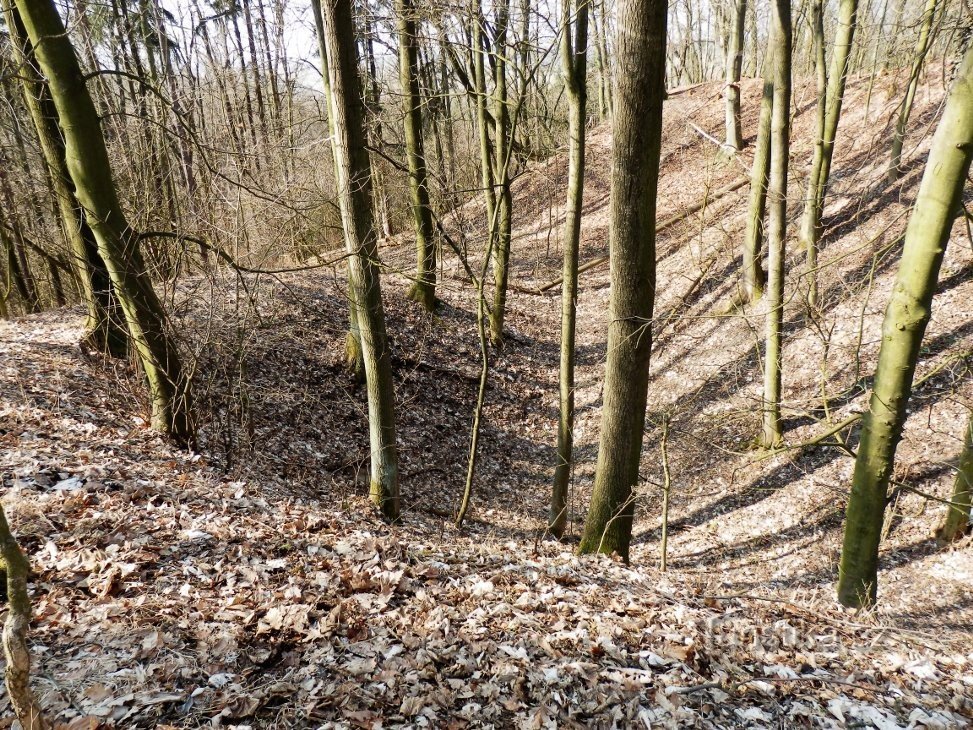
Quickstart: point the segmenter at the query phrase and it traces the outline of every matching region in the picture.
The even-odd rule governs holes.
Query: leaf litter
[[[258,348],[266,371],[251,372],[252,401],[264,409],[251,434],[243,426],[220,455],[220,416],[230,421],[231,407],[204,389],[206,457],[178,452],[148,430],[137,379],[124,364],[89,362],[77,348],[80,318],[71,312],[46,313],[0,324],[0,474],[13,525],[32,565],[34,683],[45,707],[61,729],[216,727],[269,728],[493,727],[498,728],[807,727],[968,728],[973,711],[973,642],[969,625],[947,613],[940,630],[897,619],[924,612],[922,587],[907,573],[891,575],[905,587],[897,613],[857,615],[836,608],[817,584],[783,583],[726,547],[743,534],[780,528],[782,511],[713,520],[673,538],[682,566],[664,575],[650,567],[655,542],[637,544],[633,568],[604,557],[580,559],[567,547],[540,539],[541,518],[519,519],[518,513],[542,514],[548,453],[535,445],[554,436],[546,411],[555,382],[556,349],[543,347],[534,318],[548,311],[531,300],[511,297],[511,344],[496,360],[483,459],[483,504],[468,532],[456,533],[443,518],[443,477],[456,470],[443,454],[463,454],[476,351],[468,298],[454,282],[443,284],[452,302],[432,329],[402,303],[404,286],[389,278],[389,307],[403,411],[403,468],[415,489],[401,524],[391,527],[374,517],[360,487],[364,433],[359,395],[339,377],[342,300],[323,277],[292,277],[273,289],[274,297],[305,296],[296,309],[255,310],[265,321]],[[579,444],[592,443],[595,387],[583,379],[601,367],[598,358],[581,359]],[[970,547],[944,553],[937,570],[968,577]],[[296,328],[307,354],[326,352],[324,363],[294,358],[283,322]],[[408,441],[432,412],[439,450]],[[604,309],[604,279],[593,278],[581,312]],[[680,141],[670,152],[671,165],[698,163],[699,149]],[[598,254],[600,213],[587,219],[586,251]],[[677,318],[660,335],[706,340]],[[692,202],[691,185],[668,185],[674,208]],[[713,456],[691,452],[673,457],[678,469]],[[815,514],[822,501],[807,498],[789,508]],[[582,324],[582,346],[599,346],[589,321]],[[517,280],[538,283],[544,271],[521,268]],[[607,184],[604,166],[594,165],[590,187]],[[420,386],[423,373],[445,384],[435,393]],[[221,352],[214,349],[200,359],[208,375]],[[701,98],[688,93],[677,102],[697,107]],[[544,197],[526,192],[544,215]],[[308,307],[331,313],[317,321]],[[533,247],[546,235],[538,225]],[[0,712],[11,715],[4,695]]]

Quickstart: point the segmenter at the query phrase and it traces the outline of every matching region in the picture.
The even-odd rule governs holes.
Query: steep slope
[[[37,688],[52,713],[71,727],[448,727],[812,726],[959,727],[972,712],[973,548],[968,541],[943,549],[930,536],[944,508],[910,490],[901,491],[883,550],[879,611],[856,617],[836,608],[832,599],[843,507],[853,462],[841,448],[796,449],[766,459],[746,447],[758,424],[760,311],[722,315],[736,282],[746,189],[722,199],[660,236],[658,313],[633,567],[601,558],[580,560],[542,536],[555,443],[558,293],[531,293],[559,274],[558,227],[566,160],[557,156],[523,169],[514,186],[515,236],[508,344],[493,356],[473,521],[457,533],[448,521],[461,489],[479,358],[471,287],[452,254],[446,254],[442,312],[428,319],[406,300],[407,277],[391,274],[384,281],[396,371],[405,515],[395,528],[373,518],[364,499],[367,462],[364,395],[340,369],[346,309],[342,269],[263,277],[198,279],[176,292],[176,313],[198,360],[204,455],[179,454],[147,431],[136,376],[125,368],[85,360],[74,345],[81,325],[77,312],[57,312],[0,323],[0,471],[11,516],[35,568]],[[788,442],[797,445],[864,406],[903,227],[944,90],[934,67],[917,101],[905,177],[891,189],[881,183],[895,98],[893,79],[882,79],[865,120],[865,79],[850,83],[838,146],[822,256],[822,314],[807,316],[797,295],[802,255],[790,253],[784,370]],[[923,378],[899,455],[898,482],[932,497],[945,498],[973,390],[963,355],[973,347],[971,254],[962,225],[956,225],[920,369]],[[744,174],[689,125],[718,136],[723,117],[718,85],[703,85],[666,102],[660,219],[678,213]],[[606,269],[581,275],[577,453],[572,504],[580,521],[591,483],[597,438],[609,282]],[[606,254],[610,130],[596,126],[590,136],[582,260]],[[673,488],[669,573],[659,574],[659,422],[669,419]],[[798,87],[790,210],[796,220],[813,139],[812,88]],[[482,238],[482,210],[474,200],[460,211],[452,230],[474,259]],[[760,82],[744,82],[744,130],[752,138]],[[407,271],[411,247],[402,241],[382,252],[390,269]]]

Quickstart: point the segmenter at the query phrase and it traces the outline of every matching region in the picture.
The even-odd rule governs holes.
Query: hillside
[[[514,186],[515,233],[508,344],[493,357],[472,520],[459,532],[450,520],[462,488],[479,363],[472,288],[452,253],[445,254],[441,312],[426,318],[405,298],[411,244],[395,240],[382,251],[389,273],[383,280],[396,375],[404,518],[394,527],[374,518],[366,501],[368,445],[364,395],[341,369],[346,311],[342,266],[277,276],[237,277],[226,271],[182,285],[172,303],[182,332],[195,355],[202,431],[200,455],[178,452],[148,430],[137,377],[126,366],[89,360],[79,351],[80,312],[63,310],[0,322],[0,473],[13,525],[34,566],[36,688],[50,714],[69,728],[244,727],[967,727],[973,714],[973,545],[968,539],[944,549],[933,537],[949,488],[973,389],[967,366],[973,341],[971,243],[958,221],[944,265],[896,474],[900,489],[883,547],[878,610],[857,615],[837,608],[832,596],[854,444],[795,449],[768,457],[747,448],[758,423],[760,310],[725,314],[736,283],[747,188],[722,198],[659,236],[656,323],[635,543],[630,567],[605,558],[581,558],[543,535],[556,441],[559,291],[535,292],[560,274],[559,215],[567,161],[557,156],[522,170]],[[794,241],[788,262],[784,379],[788,444],[801,444],[865,406],[903,231],[944,93],[939,69],[931,66],[916,101],[902,180],[888,188],[883,177],[901,76],[879,79],[865,119],[866,78],[850,81],[839,136],[821,261],[822,315],[807,317],[798,294],[803,258]],[[690,124],[718,137],[724,116],[719,84],[692,87],[666,101],[659,219],[675,215],[743,175],[751,153],[729,163]],[[603,266],[581,274],[573,540],[588,500],[597,446],[609,279]],[[607,254],[610,130],[601,125],[589,131],[582,262]],[[796,221],[813,143],[813,83],[796,88],[789,212]],[[668,573],[659,573],[661,422],[677,437],[666,444],[672,480]],[[482,240],[482,206],[473,200],[450,221],[452,233],[474,254]],[[743,83],[745,135],[752,143],[761,82]]]

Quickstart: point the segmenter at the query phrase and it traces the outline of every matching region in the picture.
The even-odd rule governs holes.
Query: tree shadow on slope
[[[734,491],[702,508],[670,521],[670,531],[677,531],[699,526],[737,510],[755,505],[795,481],[823,467],[844,454],[836,446],[824,443],[795,452],[787,461],[774,467],[769,473],[756,477],[745,487]],[[755,464],[742,454],[734,458],[717,449],[693,452],[693,469],[699,471],[722,467],[729,460],[735,460],[734,471],[751,467]],[[973,335],[973,321],[968,321],[959,326],[930,340],[923,348],[925,359],[933,358],[947,350],[956,343]],[[706,403],[713,400],[728,387],[724,376],[716,374],[700,392],[701,398],[698,404],[694,400],[691,414],[673,424],[677,428],[687,428],[686,424],[692,425],[694,415],[704,409]],[[950,391],[942,388],[941,378],[956,378],[948,372],[943,372],[913,391],[913,399],[935,402],[950,397]],[[638,532],[635,542],[647,542],[659,539],[659,528],[652,528]],[[651,433],[646,436],[643,452],[653,453],[658,447],[659,434]],[[922,484],[941,475],[937,467],[916,476],[915,481]],[[849,431],[845,446],[854,450],[857,444],[860,423]],[[816,422],[812,417],[788,420],[787,427],[792,429]],[[747,364],[755,365],[755,354],[751,353],[743,361],[750,360]],[[860,387],[867,390],[871,382],[870,376]]]
[[[747,485],[711,502],[705,506],[675,519],[669,519],[669,532],[676,532],[699,526],[722,517],[731,512],[753,506],[784,489],[793,482],[827,465],[841,456],[841,452],[834,448],[820,447],[816,449],[810,449],[774,467],[768,472],[756,477]],[[661,535],[659,526],[639,531],[633,542],[643,543],[657,541]]]
[[[693,569],[701,565],[709,565],[722,563],[728,559],[741,560],[750,556],[757,556],[753,560],[735,563],[731,569],[736,570],[761,562],[770,562],[791,556],[820,540],[821,533],[839,527],[844,521],[844,509],[829,505],[818,510],[818,514],[811,519],[802,519],[789,527],[767,534],[754,535],[733,544],[706,548],[687,553],[677,553],[670,558],[670,564],[673,568],[692,573]],[[776,550],[785,545],[789,547],[784,553]]]

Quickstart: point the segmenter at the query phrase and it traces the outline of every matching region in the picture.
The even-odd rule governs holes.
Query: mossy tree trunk
[[[763,420],[760,444],[767,449],[775,447],[782,442],[782,422],[780,408],[782,373],[782,333],[784,298],[785,248],[787,216],[787,190],[789,155],[792,38],[791,33],[790,0],[772,0],[774,95],[771,126],[771,162],[767,193],[768,203],[768,276],[766,298],[766,323],[763,394]]]
[[[549,529],[558,539],[564,535],[568,514],[568,490],[573,460],[575,340],[579,250],[584,181],[585,153],[585,126],[587,99],[587,58],[589,0],[576,0],[564,3],[562,19],[561,52],[562,68],[569,105],[568,115],[569,127],[568,133],[569,155],[568,184],[562,240],[563,254],[563,275],[561,310],[561,337],[559,383],[559,417],[557,455],[552,493]]]
[[[927,0],[922,17],[919,36],[917,42],[908,86],[904,97],[900,105],[891,151],[891,159],[887,175],[889,182],[895,182],[902,173],[902,151],[907,128],[926,55],[928,51],[933,22],[936,12],[937,0]]]
[[[107,268],[124,314],[131,342],[135,348],[149,385],[153,427],[169,435],[180,444],[192,446],[195,442],[190,387],[162,305],[153,287],[140,252],[138,235],[128,224],[117,195],[100,122],[68,35],[53,0],[17,0],[16,4],[40,69],[46,78],[64,139],[66,164],[78,200],[97,243],[99,253]]]
[[[947,514],[943,524],[938,531],[938,538],[945,542],[951,542],[964,535],[970,525],[971,501],[973,494],[973,412],[965,430],[964,445],[957,468],[957,472]]]
[[[841,0],[838,11],[837,26],[829,70],[825,73],[823,20],[819,6],[815,34],[820,47],[817,52],[819,73],[819,104],[817,139],[813,155],[801,225],[799,230],[800,240],[806,252],[807,286],[807,299],[810,306],[817,305],[817,256],[821,232],[821,220],[833,156],[834,145],[841,112],[848,71],[848,67],[857,24],[858,0]]]
[[[103,354],[113,357],[126,357],[128,350],[128,340],[124,321],[108,270],[99,253],[94,235],[74,194],[67,166],[64,143],[57,123],[57,113],[46,84],[35,62],[33,50],[13,0],[4,0],[4,10],[15,61],[18,65],[24,102],[36,131],[56,202],[62,230],[71,253],[75,274],[86,309],[84,342]]]
[[[905,237],[903,251],[891,297],[885,313],[881,345],[869,410],[864,417],[847,511],[837,596],[843,605],[856,607],[873,604],[876,600],[879,545],[890,478],[893,472],[895,452],[905,423],[914,374],[937,283],[939,272],[955,216],[960,209],[962,193],[973,154],[973,48],[967,51],[948,98],[942,119],[936,130]]]
[[[602,422],[594,489],[579,552],[617,553],[628,561],[644,426],[649,369],[656,270],[655,253],[655,227],[665,76],[667,5],[666,0],[620,0],[617,7],[617,63],[622,72],[617,79],[613,124],[612,172],[609,239],[612,284]]]
[[[740,84],[742,71],[744,38],[746,11],[746,0],[735,0],[726,54],[725,118],[726,145],[740,151],[743,144],[740,105]]]
[[[388,519],[396,520],[399,514],[399,482],[391,356],[387,338],[379,275],[377,237],[373,215],[369,157],[366,145],[363,102],[360,87],[351,0],[320,0],[323,32],[330,85],[329,110],[334,132],[332,147],[341,214],[350,263],[351,303],[356,312],[360,335],[367,391],[371,458],[370,497]]]
[[[409,191],[416,238],[417,260],[416,280],[411,288],[410,296],[428,311],[434,311],[437,305],[436,290],[436,257],[435,230],[432,216],[422,129],[422,101],[420,92],[417,31],[418,25],[414,0],[396,0],[396,23],[399,40],[399,74],[402,97],[404,134],[409,175]]]

